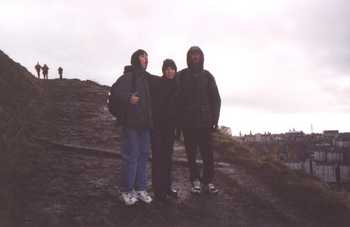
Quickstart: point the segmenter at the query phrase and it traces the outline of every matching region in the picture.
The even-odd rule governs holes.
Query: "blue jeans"
[[[127,128],[123,127],[122,131],[121,140],[121,150],[122,160],[120,182],[120,188],[121,192],[131,192],[132,190],[141,191],[147,189],[147,163],[149,155],[150,143],[150,129],[135,129]]]

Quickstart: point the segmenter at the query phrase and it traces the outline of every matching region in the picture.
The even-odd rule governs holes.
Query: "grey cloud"
[[[313,99],[308,99],[307,97],[301,98],[289,98],[285,96],[278,96],[278,94],[272,95],[273,91],[270,93],[264,92],[260,93],[255,91],[253,94],[244,94],[246,95],[238,94],[234,95],[226,96],[223,102],[228,105],[245,108],[261,110],[261,111],[273,113],[302,113],[322,111],[329,111],[329,109],[320,107],[320,105],[315,104]]]
[[[322,87],[323,91],[333,97],[334,102],[332,108],[336,109],[338,111],[346,113],[350,113],[350,83],[344,85],[344,84],[335,83],[331,81],[324,81],[322,85]]]
[[[28,7],[28,13],[21,16],[22,23],[17,22],[21,27],[9,27],[5,30],[1,30],[4,45],[16,50],[18,44],[24,49],[21,53],[29,53],[25,60],[25,64],[31,66],[33,61],[40,60],[62,65],[75,76],[91,78],[109,84],[114,80],[113,76],[120,73],[124,65],[129,63],[129,57],[133,50],[140,47],[156,51],[159,41],[166,36],[172,36],[179,35],[185,42],[203,45],[207,47],[221,49],[223,54],[238,47],[262,53],[262,57],[269,54],[276,45],[292,45],[306,51],[314,70],[309,74],[318,74],[323,70],[330,71],[329,75],[335,77],[341,73],[346,74],[350,68],[350,28],[348,24],[350,20],[350,7],[348,2],[339,0],[325,0],[295,1],[287,12],[275,12],[271,15],[262,15],[249,20],[230,13],[211,13],[209,9],[200,8],[201,4],[195,9],[191,9],[178,3],[171,4],[165,1],[151,3],[136,0],[128,1],[89,1],[17,1],[17,7]],[[303,100],[303,96],[277,91],[278,97],[273,96],[272,87],[258,91],[254,91],[254,95],[233,95],[226,99],[244,106],[253,106],[270,110],[291,112],[295,111],[318,110],[323,108],[309,107],[314,105],[316,98]],[[185,55],[188,46],[182,50],[181,60]],[[330,95],[338,91],[330,89],[326,93]],[[276,83],[276,86],[284,87],[284,83]],[[17,39],[16,43],[12,44],[13,37]],[[22,38],[24,29],[26,38]]]
[[[316,93],[312,91],[310,93],[289,87],[279,88],[267,88],[255,89],[250,92],[235,92],[225,96],[223,99],[223,103],[227,105],[251,109],[255,109],[266,112],[277,113],[305,113],[328,112],[350,113],[350,84],[347,86],[340,86],[336,84],[323,84],[321,87],[321,92]]]
[[[302,45],[305,49],[309,51],[310,57],[315,58],[317,66],[327,69],[331,68],[333,71],[343,73],[350,73],[350,28],[349,24],[350,18],[350,2],[341,0],[330,1],[326,0],[322,0],[320,1],[313,1],[312,4],[303,3],[304,5],[299,6],[298,15],[295,15],[297,29],[291,34],[294,39]]]

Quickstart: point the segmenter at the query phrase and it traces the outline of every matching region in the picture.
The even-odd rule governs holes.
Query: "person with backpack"
[[[177,107],[176,103],[177,93],[177,84],[175,78],[177,68],[175,62],[171,59],[165,59],[162,66],[163,75],[158,81],[154,79],[150,81],[154,124],[151,135],[152,159],[152,185],[155,199],[159,201],[165,201],[170,197],[177,198],[178,193],[172,186],[171,172],[172,162],[172,156],[175,137],[175,129],[177,125],[177,116],[176,111]]]
[[[191,193],[200,194],[202,189],[211,194],[215,194],[219,191],[213,183],[214,175],[214,163],[212,147],[212,134],[213,130],[217,129],[220,112],[221,101],[218,89],[213,75],[203,67],[204,63],[204,55],[201,49],[196,46],[192,46],[187,53],[187,63],[188,67],[180,71],[177,76],[180,85],[179,98],[179,104],[180,124],[182,129],[190,173],[190,180],[192,184]],[[201,177],[196,161],[197,150],[200,152],[203,162],[203,173]]]
[[[152,203],[152,198],[147,191],[147,163],[149,155],[150,139],[150,131],[153,126],[150,91],[149,90],[148,78],[153,76],[146,71],[148,60],[148,54],[143,50],[139,49],[131,55],[131,66],[125,67],[126,71],[113,85],[111,89],[109,107],[113,115],[117,116],[117,120],[121,126],[121,149],[122,161],[120,175],[120,184],[121,200],[127,205],[133,205],[140,200],[146,203]]]

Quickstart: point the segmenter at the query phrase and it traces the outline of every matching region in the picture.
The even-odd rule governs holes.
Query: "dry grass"
[[[21,178],[25,176],[30,176],[33,166],[28,163],[30,159],[29,157],[35,153],[29,152],[32,146],[30,142],[32,123],[28,108],[25,106],[19,104],[2,111],[1,116],[2,119],[0,127],[2,128],[2,133],[0,139],[0,179],[2,179],[2,184],[0,188],[1,216],[0,223],[1,226],[15,226],[14,222],[17,220],[18,210],[18,194],[20,187]]]
[[[28,164],[29,156],[36,153],[29,152],[31,146],[30,139],[34,124],[34,105],[33,100],[40,96],[42,90],[38,81],[23,67],[13,61],[6,55],[0,51],[0,133],[0,177],[1,181],[0,194],[0,226],[15,226],[14,222],[18,214],[18,192],[21,188],[17,185],[21,182],[20,178],[25,175],[29,176],[33,166]]]

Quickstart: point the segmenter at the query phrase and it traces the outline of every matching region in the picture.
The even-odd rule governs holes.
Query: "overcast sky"
[[[294,128],[310,134],[312,124],[315,132],[328,129],[350,130],[350,1],[334,0],[210,0],[187,1],[183,0],[169,1],[101,0],[97,1],[79,0],[0,0],[0,48],[34,73],[33,65],[38,61],[48,64],[50,68],[49,78],[57,77],[57,66],[64,67],[64,77],[94,80],[102,84],[111,85],[122,72],[124,65],[129,64],[131,53],[141,47],[149,53],[149,72],[160,75],[162,61],[167,57],[175,60],[179,69],[186,67],[186,53],[190,46],[199,45],[205,53],[205,66],[216,78],[221,94],[223,103],[221,125],[231,126],[233,134],[253,132],[284,132]]]

